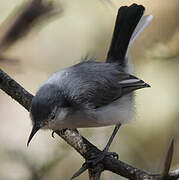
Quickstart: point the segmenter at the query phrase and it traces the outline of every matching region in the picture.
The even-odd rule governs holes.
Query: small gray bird
[[[121,124],[128,122],[134,114],[134,98],[133,91],[138,89],[145,88],[150,86],[142,80],[132,75],[132,66],[128,57],[128,50],[138,35],[151,20],[152,16],[151,15],[143,16],[145,8],[141,5],[134,4],[128,7],[124,6],[119,9],[117,17],[111,44],[107,57],[106,62],[98,62],[93,59],[86,60],[75,65],[56,72],[46,81],[41,85],[32,101],[30,112],[30,116],[32,120],[33,126],[28,142],[28,144],[39,129],[50,129],[54,131],[59,129],[68,128],[73,129],[78,128],[99,127],[103,126],[116,125],[115,129],[104,151],[108,151],[110,145]]]

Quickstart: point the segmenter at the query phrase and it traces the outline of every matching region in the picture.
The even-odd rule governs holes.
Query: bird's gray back
[[[49,78],[47,82],[50,83],[58,85],[60,89],[63,93],[66,98],[69,99],[70,103],[75,103],[75,105],[84,106],[84,105],[89,106],[95,108],[108,104],[110,99],[111,103],[116,97],[117,99],[120,92],[120,85],[118,82],[120,81],[122,70],[119,65],[118,65],[114,63],[105,63],[93,61],[85,61],[68,68],[67,68],[63,70],[56,73]]]

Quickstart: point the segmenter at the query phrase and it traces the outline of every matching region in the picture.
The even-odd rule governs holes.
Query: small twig
[[[174,138],[173,138],[169,146],[169,147],[165,160],[164,165],[164,169],[162,175],[163,173],[163,179],[165,179],[165,176],[166,178],[169,172],[172,160],[174,149]]]
[[[79,176],[87,170],[88,170],[88,168],[86,164],[83,164],[81,168],[72,176],[70,180],[72,180]]]

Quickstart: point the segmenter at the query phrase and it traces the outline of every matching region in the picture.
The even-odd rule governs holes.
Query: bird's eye
[[[52,114],[51,119],[55,119],[55,115],[53,115]]]

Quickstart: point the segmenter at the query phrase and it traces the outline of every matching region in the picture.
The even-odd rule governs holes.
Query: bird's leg
[[[89,157],[91,158],[86,159],[86,161],[78,171],[72,176],[71,180],[82,174],[84,172],[89,168],[92,167],[94,167],[99,163],[107,156],[111,156],[117,159],[118,159],[118,154],[114,152],[108,152],[110,146],[121,125],[122,124],[117,124],[114,129],[111,136],[106,145],[103,151],[99,151],[101,152],[97,154],[96,153],[92,156]]]
[[[110,146],[113,140],[119,129],[121,125],[120,123],[116,125],[109,140],[108,141],[103,151],[108,152]]]
[[[119,129],[121,125],[122,124],[117,124],[114,129],[111,136],[102,152],[96,155],[95,153],[94,157],[90,157],[90,159],[86,160],[87,165],[88,164],[92,164],[90,165],[94,166],[101,161],[107,156],[111,156],[117,159],[118,159],[118,154],[114,152],[108,152],[110,146],[113,140]]]

